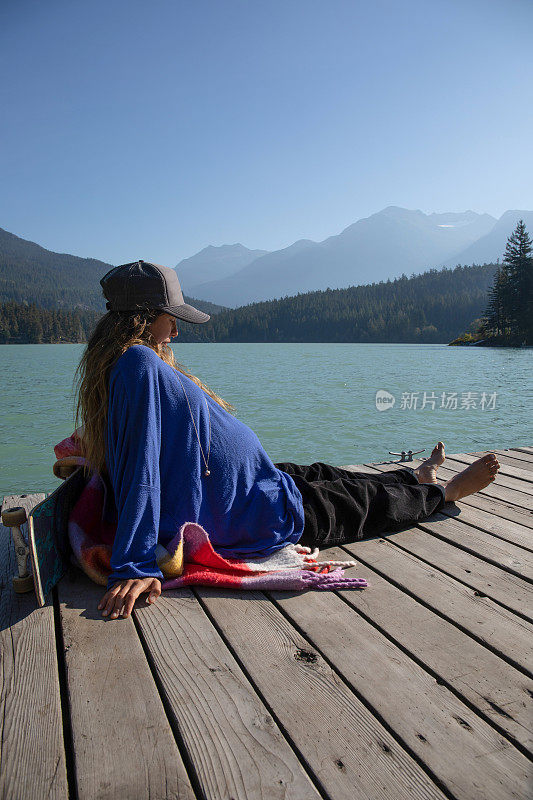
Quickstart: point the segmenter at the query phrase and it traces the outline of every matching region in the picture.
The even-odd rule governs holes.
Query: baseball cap
[[[174,269],[140,260],[112,268],[100,281],[104,295],[107,300],[106,309],[114,311],[131,311],[145,309],[155,309],[191,323],[203,323],[211,319],[209,315],[184,302],[183,295],[177,274]]]

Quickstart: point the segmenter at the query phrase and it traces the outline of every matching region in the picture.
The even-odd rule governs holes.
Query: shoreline
[[[477,342],[467,341],[418,342],[414,341],[345,341],[317,340],[291,341],[287,342],[274,340],[250,341],[235,340],[231,341],[187,341],[178,337],[178,341],[174,341],[171,345],[200,344],[205,345],[228,344],[300,345],[311,344],[349,345],[353,344],[364,345],[398,345],[431,346],[435,345],[444,346],[471,347],[486,347],[516,349],[531,349],[533,345],[517,344],[508,344],[485,340]],[[39,345],[80,345],[85,346],[87,341],[35,342],[10,342],[0,342],[0,347],[4,346]]]

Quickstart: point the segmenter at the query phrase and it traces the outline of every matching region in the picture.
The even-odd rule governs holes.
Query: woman
[[[184,302],[177,274],[171,269],[141,261],[115,267],[101,280],[108,311],[95,328],[79,366],[78,422],[84,426],[83,450],[90,467],[108,478],[114,493],[118,517],[107,590],[98,607],[106,617],[129,616],[139,594],[148,593],[147,602],[153,603],[161,592],[162,575],[156,561],[156,544],[167,545],[185,521],[197,522],[205,528],[216,551],[226,557],[265,557],[292,543],[323,547],[346,543],[423,520],[449,502],[480,490],[493,480],[500,464],[492,453],[480,459],[442,486],[436,482],[436,473],[445,456],[441,441],[418,470],[402,469],[378,475],[352,472],[318,462],[307,466],[290,463],[273,464],[253,431],[229,413],[232,407],[176,362],[168,343],[177,335],[176,318],[200,324],[210,317]]]

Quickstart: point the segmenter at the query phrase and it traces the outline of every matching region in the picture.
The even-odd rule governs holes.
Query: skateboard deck
[[[36,595],[39,606],[44,606],[48,594],[65,573],[70,564],[71,550],[68,535],[68,522],[70,513],[87,481],[81,466],[44,500],[33,508],[28,516],[29,544]]]

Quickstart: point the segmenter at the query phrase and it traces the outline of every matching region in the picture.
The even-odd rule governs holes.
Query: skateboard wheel
[[[7,527],[12,527],[21,525],[27,521],[27,517],[25,509],[21,507],[13,507],[13,508],[3,511],[1,515],[3,525]]]
[[[13,588],[16,593],[24,593],[28,592],[33,591],[34,587],[33,574],[29,574],[23,577],[13,577]]]
[[[68,466],[63,466],[59,467],[59,477],[63,479],[67,479],[70,475],[74,473],[78,467],[78,465],[72,465]]]

